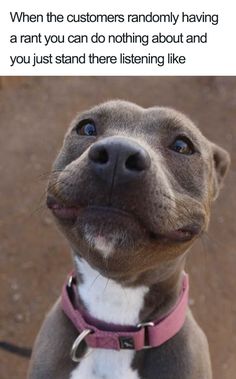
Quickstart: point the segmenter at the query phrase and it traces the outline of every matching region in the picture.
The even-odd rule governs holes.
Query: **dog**
[[[52,168],[47,191],[47,206],[51,210],[60,229],[70,243],[74,265],[74,270],[63,287],[62,295],[46,317],[35,343],[29,369],[28,379],[201,379],[212,379],[212,373],[207,339],[195,320],[188,306],[188,277],[184,270],[186,255],[196,239],[207,230],[212,202],[216,199],[229,166],[230,158],[225,150],[205,138],[193,122],[184,115],[172,109],[161,107],[144,108],[129,102],[114,100],[99,105],[78,115],[70,127],[65,137],[63,146]]]

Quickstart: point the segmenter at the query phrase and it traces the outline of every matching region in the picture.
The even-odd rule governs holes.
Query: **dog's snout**
[[[95,173],[105,180],[109,181],[111,177],[115,176],[117,181],[123,182],[131,180],[148,170],[151,163],[150,157],[147,151],[139,144],[134,141],[125,138],[113,137],[109,137],[92,145],[89,151],[89,160]]]

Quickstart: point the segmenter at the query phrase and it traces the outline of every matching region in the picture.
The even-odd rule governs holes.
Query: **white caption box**
[[[166,1],[162,3],[155,1],[147,1],[142,4],[132,1],[120,1],[116,2],[100,1],[87,1],[83,3],[76,1],[71,1],[63,3],[42,0],[40,4],[25,0],[20,2],[10,1],[0,5],[1,36],[1,51],[0,74],[5,75],[232,75],[236,75],[235,20],[236,8],[233,2],[212,1],[208,2],[200,0],[196,3],[186,1]],[[54,15],[62,14],[64,18],[63,22],[54,22]],[[136,22],[136,18],[140,18],[141,22]],[[31,15],[29,22],[27,15]],[[109,21],[105,22],[106,17]]]

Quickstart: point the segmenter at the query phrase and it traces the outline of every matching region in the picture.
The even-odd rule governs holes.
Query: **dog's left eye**
[[[86,119],[88,120],[84,120],[80,121],[76,127],[76,130],[77,134],[82,135],[88,136],[92,136],[97,135],[96,127],[94,121],[92,120]]]
[[[188,155],[192,155],[195,151],[193,143],[186,137],[184,136],[179,136],[181,137],[177,137],[174,142],[170,145],[170,149],[178,153]]]

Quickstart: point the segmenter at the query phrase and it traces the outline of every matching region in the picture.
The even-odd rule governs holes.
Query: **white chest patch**
[[[144,302],[144,296],[148,291],[148,287],[142,286],[135,288],[124,288],[119,284],[100,275],[97,271],[90,267],[86,261],[75,258],[79,270],[83,277],[83,282],[79,285],[78,289],[82,300],[86,306],[89,313],[94,317],[109,323],[114,323],[122,325],[136,325],[139,321],[139,313],[143,306]],[[138,372],[132,369],[132,361],[135,353],[131,350],[123,350],[119,351],[103,349],[89,349],[88,354],[71,374],[70,379],[139,379]]]
[[[134,355],[134,352],[129,350],[120,352],[102,349],[90,349],[87,355],[77,368],[75,368],[71,374],[70,379],[140,379],[140,378],[136,370],[133,370],[131,366]]]

